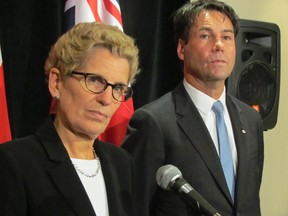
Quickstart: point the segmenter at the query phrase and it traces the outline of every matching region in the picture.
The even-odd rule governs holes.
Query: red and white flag
[[[65,31],[69,30],[71,27],[80,22],[94,22],[92,21],[102,22],[111,25],[116,26],[123,31],[121,12],[119,4],[119,0],[66,0],[65,7],[64,21]],[[122,102],[120,106],[112,117],[110,122],[104,133],[98,137],[100,140],[105,141],[112,143],[117,146],[121,145],[126,133],[128,123],[134,111],[133,101],[132,98],[125,102]],[[55,108],[52,101],[50,112]]]
[[[3,63],[2,61],[1,46],[0,48],[0,144],[11,140],[11,135],[9,119],[8,112],[6,97],[6,93],[4,75]]]
[[[91,22],[95,21],[98,22],[102,22],[110,25],[117,26],[123,31],[121,13],[119,4],[119,0],[66,0],[65,7],[65,19],[66,17],[65,23],[69,29],[74,25],[80,22]]]

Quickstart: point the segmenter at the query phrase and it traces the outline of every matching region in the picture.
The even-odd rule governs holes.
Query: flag
[[[99,139],[105,141],[115,144],[116,146],[120,146],[122,143],[126,134],[128,124],[131,117],[134,111],[133,100],[131,97],[128,101],[124,102],[122,102],[120,106],[112,117],[110,122],[104,133],[100,135]]]
[[[7,103],[6,98],[6,94],[4,77],[4,73],[1,50],[1,45],[0,47],[0,143],[2,143],[11,140],[11,136],[10,125],[9,121]]]
[[[123,31],[121,12],[119,2],[118,0],[67,0],[65,4],[64,15],[64,24],[65,28],[64,31],[66,31],[76,24],[80,22],[90,22],[94,21],[101,22],[111,25],[116,26]],[[121,145],[126,133],[128,123],[134,111],[133,100],[132,98],[127,101],[122,103],[116,111],[111,119],[111,120],[104,133],[101,134],[98,138],[103,141],[106,141],[112,143],[117,146]],[[52,100],[50,109],[50,113],[53,113],[55,110],[55,101]]]

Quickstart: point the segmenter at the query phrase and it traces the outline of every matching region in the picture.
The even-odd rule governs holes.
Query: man
[[[235,41],[239,26],[239,21],[238,17],[232,8],[221,1],[209,0],[197,0],[191,3],[187,3],[175,12],[174,16],[175,34],[177,45],[177,54],[183,65],[184,80],[172,91],[153,102],[135,111],[129,125],[129,130],[123,145],[133,156],[136,164],[136,182],[138,186],[136,193],[137,200],[138,216],[158,215],[169,216],[203,215],[201,209],[190,206],[175,193],[161,189],[157,184],[155,178],[157,170],[164,165],[171,164],[179,168],[187,182],[200,194],[222,215],[261,216],[259,193],[263,167],[263,137],[262,122],[259,114],[253,109],[225,92],[225,80],[230,75],[234,65],[236,52]],[[228,151],[223,156],[231,155],[230,173],[231,187],[225,170],[222,166],[222,154],[224,150],[221,139],[223,135],[217,130],[218,121],[214,107],[215,101],[222,104],[225,124],[228,132]]]

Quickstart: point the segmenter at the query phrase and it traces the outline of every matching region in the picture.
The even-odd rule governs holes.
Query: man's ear
[[[185,45],[185,41],[181,39],[178,39],[177,52],[177,54],[180,60],[184,61],[184,53]]]
[[[52,68],[49,73],[48,87],[51,95],[54,98],[59,98],[60,96],[59,87],[61,86],[59,86],[61,81],[61,77],[60,72],[57,68]]]

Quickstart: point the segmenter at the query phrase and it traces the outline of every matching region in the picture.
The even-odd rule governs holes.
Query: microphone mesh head
[[[172,183],[174,183],[175,180],[180,177],[182,178],[182,174],[180,170],[176,167],[172,165],[168,164],[169,165],[165,165],[159,168],[156,174],[156,179],[157,183],[161,188],[165,190],[169,190],[171,189],[170,187]]]

